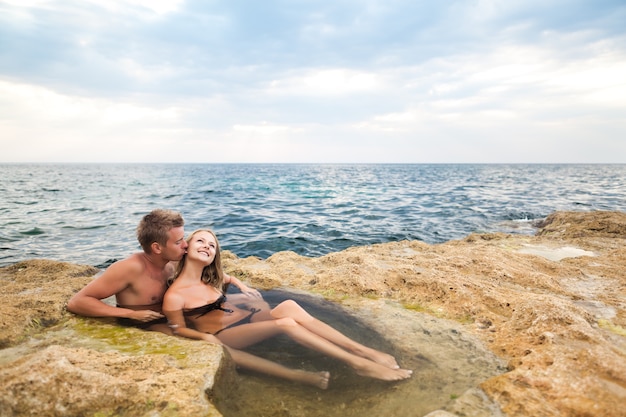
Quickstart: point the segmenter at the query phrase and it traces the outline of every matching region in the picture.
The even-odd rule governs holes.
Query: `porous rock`
[[[494,233],[470,235],[463,239],[432,245],[414,240],[358,247],[313,259],[290,252],[278,253],[266,260],[224,253],[224,264],[228,272],[261,289],[283,287],[313,293],[358,310],[361,300],[387,300],[404,306],[407,314],[426,314],[456,322],[466,333],[483,341],[486,347],[508,365],[505,371],[482,381],[476,388],[429,415],[480,415],[467,410],[488,410],[508,416],[623,416],[626,397],[626,266],[626,214],[616,212],[559,212],[546,218],[536,236]],[[93,268],[41,260],[33,260],[0,269],[1,346],[0,359],[0,415],[84,415],[101,410],[115,416],[116,409],[127,409],[126,416],[220,415],[214,407],[216,379],[228,378],[229,361],[218,348],[209,357],[204,343],[195,354],[199,355],[195,365],[181,362],[181,357],[167,350],[125,351],[126,341],[112,350],[109,340],[85,331],[85,323],[95,326],[95,322],[75,318],[63,309],[68,298],[91,279]],[[145,333],[158,346],[167,337],[175,351],[193,351],[199,344],[162,335]],[[394,317],[378,317],[375,325],[386,329],[400,344],[402,335],[394,335]],[[565,248],[572,256],[559,257],[541,256]]]

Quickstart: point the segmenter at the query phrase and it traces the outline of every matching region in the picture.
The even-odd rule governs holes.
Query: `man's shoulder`
[[[105,272],[109,272],[109,274],[121,274],[133,276],[134,275],[141,275],[146,269],[144,260],[142,258],[141,253],[136,253],[124,259],[117,261],[107,268]]]
[[[116,261],[112,266],[116,265],[129,266],[143,266],[144,262],[141,253],[134,253],[126,258]]]

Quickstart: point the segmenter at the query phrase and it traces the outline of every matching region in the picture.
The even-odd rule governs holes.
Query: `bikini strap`
[[[227,300],[225,295],[221,295],[217,300],[212,303],[206,304],[206,305],[194,308],[184,311],[184,315],[189,316],[197,314],[196,318],[200,317],[215,310],[220,310],[231,314],[234,310],[222,307],[223,303]]]

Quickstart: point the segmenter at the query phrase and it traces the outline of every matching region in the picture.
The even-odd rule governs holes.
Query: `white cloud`
[[[149,10],[155,14],[162,15],[178,10],[185,0],[82,0],[82,2],[96,5],[106,10],[117,13],[124,12],[128,12],[134,9],[142,8]],[[59,2],[59,0],[4,0],[3,2],[16,7],[26,8],[45,7],[49,8],[68,3],[67,1],[63,2]]]
[[[280,125],[270,124],[266,122],[262,122],[261,124],[253,125],[234,125],[233,130],[237,132],[242,132],[250,134],[267,135],[273,135],[282,133],[302,131],[298,129],[285,125]]]
[[[157,123],[159,124],[176,122],[179,116],[179,109],[172,107],[159,108],[111,99],[64,95],[43,87],[0,81],[0,103],[5,110],[2,118],[7,119],[11,117],[33,119],[39,122],[58,126],[68,123],[74,124],[74,126],[90,126],[94,127],[111,126],[132,123],[144,125]]]
[[[180,5],[185,1],[183,0],[119,0],[119,2],[123,4],[125,3],[136,6],[140,6],[146,8],[159,15],[162,15],[173,12],[179,9]],[[111,0],[91,0],[104,6],[113,3]]]
[[[605,3],[593,7],[582,2],[563,9],[563,1],[506,2],[502,0],[460,1],[453,4],[394,1],[386,2],[266,3],[248,7],[233,3],[133,0],[93,0],[77,1],[13,0],[0,3],[0,36],[8,47],[6,56],[0,56],[0,140],[5,160],[51,159],[58,160],[269,162],[411,161],[466,162],[488,160],[564,161],[623,161],[626,149],[621,138],[626,127],[621,110],[626,107],[626,30],[618,23],[626,8]],[[532,147],[546,150],[538,155]]]
[[[382,81],[376,73],[342,68],[336,68],[332,69],[327,69],[308,71],[301,74],[288,76],[287,78],[274,80],[270,83],[269,92],[276,94],[328,96],[337,96],[356,93],[373,91],[382,87]]]
[[[161,65],[157,66],[153,65],[146,65],[136,60],[126,57],[119,60],[115,66],[121,68],[119,69],[135,82],[146,83],[151,83],[164,82],[167,80],[172,78],[178,74],[177,70],[170,65]]]

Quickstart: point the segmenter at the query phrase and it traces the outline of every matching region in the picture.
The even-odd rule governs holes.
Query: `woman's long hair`
[[[208,229],[198,229],[193,232],[186,240],[188,244],[189,244],[196,233],[203,232],[209,233],[214,237],[216,244],[216,252],[214,260],[211,264],[204,267],[202,272],[201,279],[205,284],[210,285],[222,292],[224,291],[224,275],[222,267],[220,254],[221,250],[217,237],[213,231]],[[185,254],[177,266],[173,277],[168,280],[168,286],[172,284],[178,277],[182,271],[185,265],[187,255]]]

